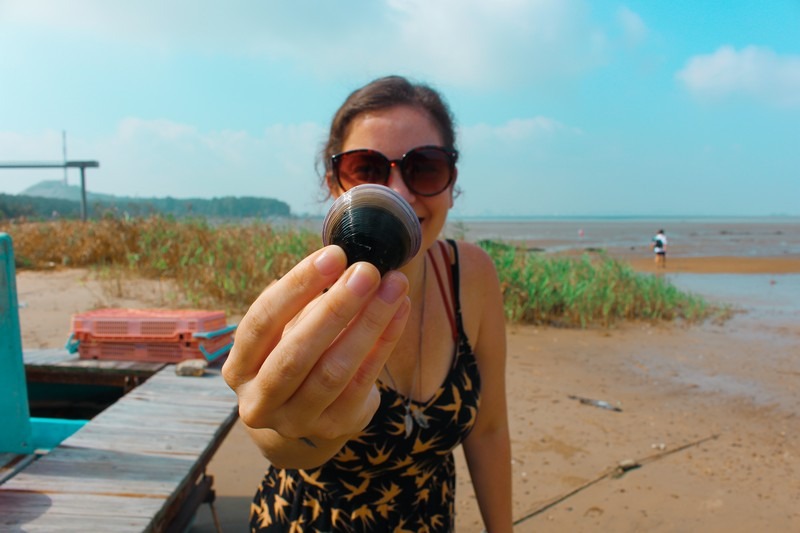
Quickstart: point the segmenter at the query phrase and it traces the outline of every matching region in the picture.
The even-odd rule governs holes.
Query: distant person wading
[[[663,229],[660,229],[657,234],[652,240],[652,246],[655,256],[655,261],[656,267],[666,268],[666,261],[667,239]]]

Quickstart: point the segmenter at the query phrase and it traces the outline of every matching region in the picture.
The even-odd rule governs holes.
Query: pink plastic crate
[[[69,351],[73,353],[77,351],[81,359],[100,359],[159,362],[178,362],[186,359],[201,358],[212,361],[226,354],[232,346],[234,326],[227,326],[225,313],[221,311],[145,309],[129,309],[111,308],[75,314],[72,320],[73,332],[67,344]]]
[[[81,359],[115,360],[175,363],[188,359],[200,358],[212,361],[228,353],[232,345],[232,338],[230,334],[225,334],[214,338],[177,342],[125,341],[81,341],[77,348]]]
[[[179,341],[192,338],[194,333],[217,331],[226,327],[226,319],[224,311],[141,309],[128,309],[113,308],[102,309],[75,314],[72,319],[72,329],[74,338],[80,342],[105,340],[132,341],[142,340],[155,341]]]

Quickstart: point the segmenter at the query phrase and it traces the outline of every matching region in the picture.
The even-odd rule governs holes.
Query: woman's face
[[[399,159],[412,148],[428,145],[442,146],[442,140],[437,128],[427,113],[419,108],[404,105],[361,114],[352,121],[342,147],[343,152],[358,149],[372,149],[380,152],[391,160]],[[435,242],[444,226],[448,212],[453,204],[453,184],[436,196],[418,196],[411,192],[402,179],[399,168],[395,166],[391,171],[387,185],[402,196],[411,205],[420,221],[422,232],[421,251],[425,251]],[[331,192],[335,198],[343,192],[337,188]]]

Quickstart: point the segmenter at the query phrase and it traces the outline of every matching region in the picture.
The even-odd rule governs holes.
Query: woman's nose
[[[390,169],[390,173],[387,185],[393,190],[402,196],[407,202],[412,203],[415,199],[415,194],[409,189],[404,180],[399,166],[393,164]]]

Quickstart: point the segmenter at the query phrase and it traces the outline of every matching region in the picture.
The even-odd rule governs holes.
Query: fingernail
[[[390,273],[384,277],[378,295],[384,302],[391,304],[395,303],[398,299],[406,293],[407,287],[406,277],[394,273]]]
[[[394,315],[393,320],[401,320],[405,318],[410,312],[411,305],[410,304],[410,300],[408,296],[406,296],[405,301],[401,303]]]
[[[342,267],[341,258],[333,248],[327,248],[313,261],[316,268],[321,275],[326,276],[334,274]]]
[[[364,264],[357,264],[347,280],[346,285],[350,290],[360,297],[366,296],[372,290],[375,285],[377,273],[376,271],[370,271],[368,265]]]

